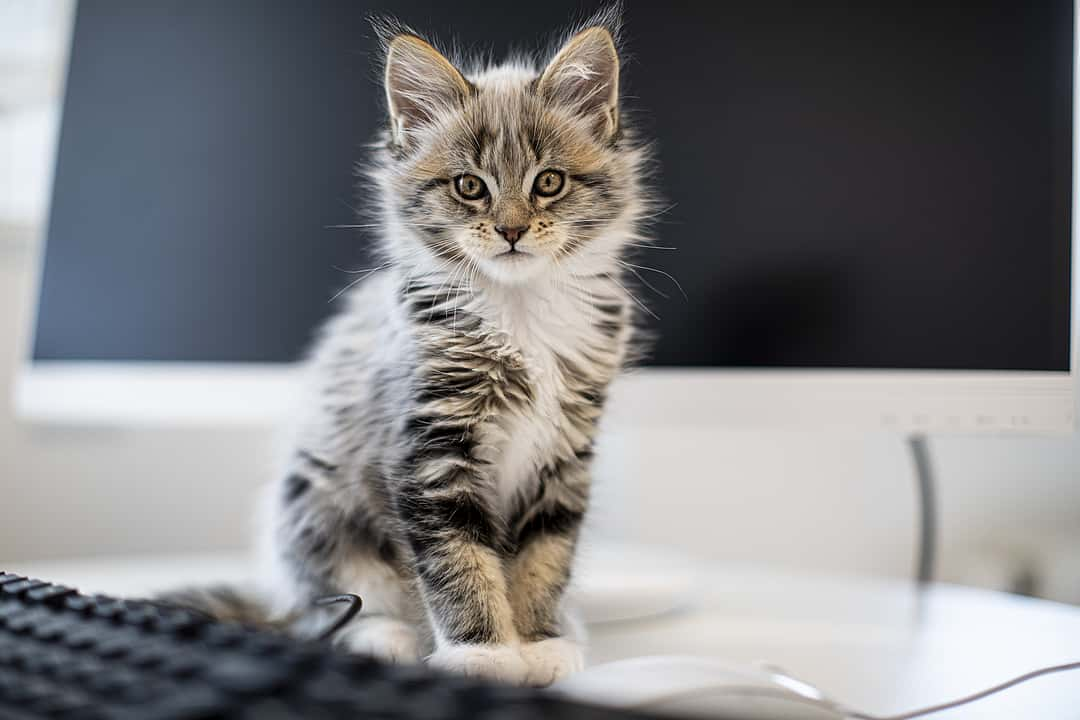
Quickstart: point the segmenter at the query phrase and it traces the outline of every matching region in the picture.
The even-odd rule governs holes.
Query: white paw
[[[529,667],[523,659],[518,648],[514,646],[504,645],[485,646],[481,645],[451,645],[439,649],[428,658],[428,664],[433,667],[469,677],[483,677],[517,685],[523,684],[529,671]]]
[[[351,627],[347,626],[341,632],[337,642],[351,653],[373,656],[394,663],[411,663],[418,662],[420,658],[418,634],[411,626],[401,621],[389,618],[367,618],[357,622]]]
[[[529,667],[526,684],[537,687],[545,687],[570,674],[581,670],[584,666],[584,653],[579,645],[565,638],[558,637],[522,645],[521,653]]]

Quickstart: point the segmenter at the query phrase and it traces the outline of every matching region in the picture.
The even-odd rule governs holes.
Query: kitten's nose
[[[499,225],[495,225],[495,229],[510,245],[512,250],[520,238],[528,229],[528,226],[508,227]]]

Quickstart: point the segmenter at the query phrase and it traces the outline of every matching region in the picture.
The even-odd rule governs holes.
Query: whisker
[[[631,268],[648,271],[660,274],[666,277],[675,285],[686,300],[689,299],[687,294],[676,278],[669,273],[662,270],[646,266],[637,265],[620,260],[618,261]]]
[[[640,274],[634,267],[622,261],[617,261],[626,267],[637,277],[639,281],[656,294],[665,299],[669,299],[669,296],[665,293],[657,288]]]
[[[324,225],[322,229],[369,229],[382,228],[383,224],[335,224],[331,225]]]
[[[574,226],[594,226],[607,224],[612,222],[618,218],[588,218],[588,219],[553,221],[549,224],[556,226],[563,226],[567,225]]]
[[[360,209],[341,199],[337,198],[338,202],[350,210],[357,215],[360,216],[365,215]]]
[[[677,250],[677,247],[667,246],[663,246],[639,243],[625,242],[624,244],[627,246],[640,248],[654,250],[663,250],[670,251]]]
[[[643,220],[653,219],[669,212],[678,206],[678,203],[671,203],[671,204],[653,213],[646,215],[638,216],[634,219]]]
[[[601,274],[609,279],[622,289],[625,294],[642,310],[655,319],[659,321],[660,319],[653,311],[646,306],[624,285],[610,273],[603,273]]]
[[[373,223],[371,224],[340,224],[324,225],[322,229],[381,229],[387,227],[381,223]],[[434,223],[401,223],[404,227],[446,229],[450,225]]]
[[[336,265],[330,266],[335,270],[343,273],[350,274],[371,273],[389,266],[393,263],[389,262],[377,267],[350,270]]]
[[[388,262],[381,266],[364,271],[360,271],[361,275],[349,283],[343,288],[333,295],[327,302],[328,304],[332,303],[342,295],[375,272],[389,266],[391,263]]]

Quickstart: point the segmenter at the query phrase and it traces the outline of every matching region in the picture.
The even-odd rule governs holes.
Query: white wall
[[[694,431],[625,439],[617,444],[620,454],[605,464],[626,468],[623,477],[605,467],[598,511],[604,523],[651,540],[702,550],[710,556],[734,562],[762,561],[789,566],[847,572],[907,575],[913,568],[916,517],[914,469],[903,439],[885,435],[857,435]],[[1080,548],[1080,445],[1075,438],[951,438],[932,439],[931,447],[939,488],[942,576],[956,580],[1001,586],[1007,579],[1001,575],[1016,565],[1036,571],[1053,564],[1061,577],[1048,578],[1044,589],[1060,598],[1080,602],[1080,564],[1075,559]]]
[[[0,540],[0,561],[78,555],[238,548],[248,540],[254,493],[269,474],[270,440],[262,431],[32,428],[18,424],[10,411],[11,381],[22,324],[29,315],[35,239],[39,231],[55,121],[55,90],[67,1],[8,0],[0,8],[0,96],[25,97],[25,105],[0,103],[0,230],[0,358]],[[594,520],[607,531],[686,548],[732,563],[760,562],[841,572],[905,575],[911,572],[915,516],[912,471],[903,443],[894,437],[678,430],[644,436],[624,434],[611,438],[602,457]],[[1043,573],[1043,588],[1053,596],[1080,602],[1080,495],[1080,445],[1075,438],[947,438],[932,443],[940,478],[943,528],[942,566],[945,577],[999,585],[1014,566]],[[37,67],[39,83],[11,82],[12,67]],[[11,32],[18,18],[36,24],[38,41],[23,46],[32,33]]]

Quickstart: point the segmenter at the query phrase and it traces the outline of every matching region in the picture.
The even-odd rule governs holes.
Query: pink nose
[[[528,226],[509,227],[498,225],[494,228],[510,245],[513,248],[522,235],[526,232]]]

